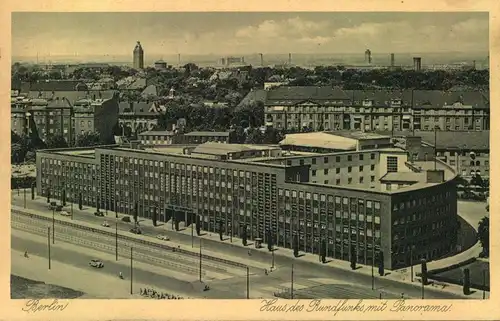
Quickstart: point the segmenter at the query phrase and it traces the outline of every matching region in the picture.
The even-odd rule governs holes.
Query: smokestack
[[[366,49],[365,54],[365,63],[371,64],[372,60],[371,55],[371,51],[368,49]]]
[[[476,60],[473,60],[473,62],[472,69],[475,70],[476,68]]]
[[[421,71],[421,57],[414,57],[413,60],[414,70],[417,71]]]
[[[395,65],[395,57],[394,53],[391,53],[391,65],[389,66],[394,67]]]
[[[292,55],[290,52],[289,55],[288,64],[291,65],[292,59]]]
[[[262,53],[258,54],[260,55],[260,62],[261,66],[265,65],[263,63],[263,54]]]

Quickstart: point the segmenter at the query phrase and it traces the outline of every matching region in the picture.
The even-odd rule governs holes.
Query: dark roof
[[[50,100],[64,99],[68,99],[71,104],[73,104],[77,101],[83,99],[111,99],[117,93],[112,90],[107,90],[105,91],[53,91],[41,91],[43,92],[35,91],[30,91],[28,95],[29,98],[40,98]]]
[[[413,92],[414,98],[414,108],[436,109],[445,106],[452,106],[458,102],[466,106],[471,106],[475,109],[482,109],[489,108],[489,92],[473,91],[434,91],[430,90],[426,91],[416,90]]]
[[[226,136],[226,137],[230,135],[230,132],[218,132],[200,131],[192,131],[194,132],[190,132],[183,135],[188,136]]]
[[[292,103],[296,103],[298,101],[304,101],[308,100],[310,101],[339,100],[351,100],[352,98],[349,93],[341,89],[329,87],[307,86],[283,86],[275,88],[269,90],[267,96],[267,102],[276,102],[280,101]]]
[[[43,81],[44,80],[31,83],[30,91],[75,91],[79,90],[80,91],[84,91],[88,89],[87,85],[83,81],[79,80],[49,80]]]
[[[411,105],[412,101],[412,94],[411,90],[398,91],[384,90],[354,90],[349,92],[355,105],[362,105],[363,100],[372,100],[375,107],[376,106],[390,106],[392,100],[401,100],[402,105]]]
[[[488,150],[490,149],[490,131],[437,131],[436,133],[437,149],[443,149]],[[435,137],[433,131],[419,131],[415,132],[415,136],[421,137],[422,141],[434,146],[434,141]],[[411,132],[394,132],[394,136],[413,136]],[[377,133],[384,135],[391,135],[391,131],[377,131]]]
[[[251,91],[239,102],[238,107],[243,105],[248,104],[254,101],[259,102],[257,101],[264,102],[266,101],[268,91],[263,89],[256,89],[258,90],[253,90]]]
[[[133,112],[137,114],[150,115],[157,115],[158,113],[153,112],[149,112],[150,109],[153,103],[154,102],[120,102],[119,105],[119,112],[120,114]],[[126,109],[130,109],[128,110],[126,111]]]
[[[48,101],[48,103],[47,107],[50,108],[70,108],[71,106],[70,100],[69,102],[68,99],[60,99],[58,100],[54,100]]]

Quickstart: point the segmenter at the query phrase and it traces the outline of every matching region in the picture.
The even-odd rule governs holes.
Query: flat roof
[[[230,132],[219,132],[201,131],[193,131],[195,132],[190,132],[183,135],[185,136],[229,136]]]

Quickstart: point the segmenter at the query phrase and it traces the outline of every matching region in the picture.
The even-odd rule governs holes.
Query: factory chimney
[[[390,61],[391,65],[390,63],[391,68],[394,68],[395,64],[395,54],[393,53],[391,53],[391,63]]]
[[[372,61],[371,52],[369,49],[366,49],[365,54],[365,63],[371,64]]]
[[[292,61],[292,55],[290,52],[289,55],[288,64],[291,65]]]
[[[260,63],[262,67],[264,66],[263,59],[263,54],[262,53],[258,54],[260,55]]]

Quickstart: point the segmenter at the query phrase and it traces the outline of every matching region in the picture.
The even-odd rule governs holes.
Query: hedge
[[[36,177],[32,177],[26,176],[24,177],[11,177],[11,189],[26,188],[31,188],[32,184],[36,183]]]

